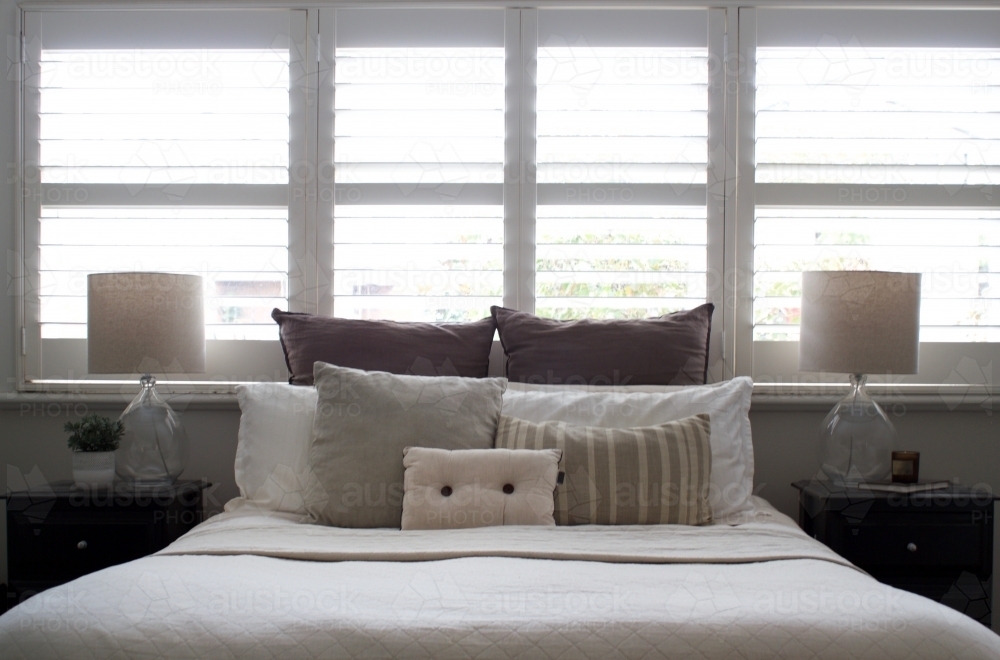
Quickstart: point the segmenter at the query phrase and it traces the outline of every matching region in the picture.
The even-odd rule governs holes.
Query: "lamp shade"
[[[205,342],[203,288],[201,276],[163,273],[127,272],[88,275],[88,372],[94,374],[171,373],[201,373],[205,371]]]
[[[799,352],[799,370],[804,371],[821,371],[856,374],[915,374],[918,368],[919,322],[921,274],[869,271],[817,271],[802,273],[802,301]]]

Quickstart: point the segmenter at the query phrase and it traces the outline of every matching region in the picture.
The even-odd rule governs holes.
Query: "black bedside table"
[[[38,490],[7,492],[6,503],[9,602],[11,606],[39,592],[101,569],[145,556],[162,549],[201,522],[203,518],[202,494],[211,484],[204,481],[180,481],[170,485],[145,486],[123,483],[96,489],[77,488],[71,481],[52,483]]]
[[[800,481],[791,485],[799,490],[799,523],[803,530],[883,583],[927,597],[961,611],[989,627],[991,623],[993,544],[993,493],[956,485],[942,490],[905,494],[839,488],[822,481]]]

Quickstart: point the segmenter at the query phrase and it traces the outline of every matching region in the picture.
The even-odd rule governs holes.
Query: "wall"
[[[939,411],[915,410],[895,418],[901,447],[921,451],[921,475],[930,479],[958,479],[966,485],[985,483],[1000,490],[1000,417],[985,410]],[[789,486],[793,481],[812,478],[818,471],[816,431],[826,411],[814,404],[807,409],[776,409],[767,405],[751,411],[755,453],[757,493],[788,515],[797,516],[797,493]],[[71,479],[70,453],[65,444],[64,423],[84,412],[83,406],[43,401],[16,403],[9,402],[0,407],[0,464],[5,466],[1,487],[37,468],[48,480]],[[235,403],[221,403],[210,409],[191,404],[182,414],[191,442],[191,458],[182,479],[207,479],[215,485],[209,507],[216,511],[237,492],[233,472],[239,417]],[[114,404],[87,404],[85,409],[112,416],[121,413],[124,403]],[[5,547],[0,550],[0,582],[6,579]],[[995,562],[1000,567],[1000,541]]]
[[[899,436],[898,449],[909,449],[921,452],[920,471],[921,480],[957,479],[965,485],[988,484],[995,492],[1000,485],[1000,415],[993,415],[984,410],[943,411],[917,409],[893,418]],[[750,415],[753,431],[756,469],[755,483],[758,493],[784,512],[793,515],[797,510],[797,494],[789,485],[793,481],[812,478],[819,470],[817,430],[826,412],[811,405],[809,410],[752,410]]]
[[[4,66],[0,75],[0,163],[4,163],[3,185],[0,185],[0,249],[3,255],[5,267],[3,291],[6,295],[0,296],[0,389],[0,401],[13,386],[15,371],[14,365],[15,347],[15,302],[11,273],[18,257],[14,249],[15,207],[15,193],[18,188],[13,180],[11,166],[15,163],[16,89],[17,80],[12,73],[13,62],[12,57],[16,52],[18,42],[16,36],[16,4],[9,0],[0,0],[0,35],[4,43]],[[0,411],[0,463],[6,466],[17,459],[9,450],[15,444],[13,423],[6,411]],[[2,556],[0,563],[0,582],[6,582],[6,543],[0,549]],[[0,539],[5,539],[6,524],[5,518],[0,524],[4,530]],[[6,491],[6,469],[3,484]]]
[[[13,58],[17,54],[18,42],[16,33],[17,15],[16,4],[11,0],[0,0],[0,37],[3,41],[4,50],[3,59],[4,65],[0,72],[0,161],[4,166],[0,188],[0,251],[3,255],[5,270],[2,292],[6,295],[0,296],[0,378],[0,393],[11,390],[14,381],[15,331],[15,291],[11,275],[19,257],[14,246],[16,184],[14,176],[16,124],[16,95],[17,83]]]

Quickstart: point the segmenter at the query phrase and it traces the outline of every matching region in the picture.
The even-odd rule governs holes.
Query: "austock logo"
[[[981,580],[977,575],[964,570],[942,598],[942,603],[978,621],[982,621],[991,615],[990,601],[992,589],[992,579]]]
[[[464,618],[474,618],[504,616],[547,616],[570,615],[585,619],[611,615],[622,615],[636,610],[630,602],[632,592],[617,586],[578,590],[539,584],[526,587],[516,583],[496,587],[479,584],[464,587],[449,571],[421,571],[415,573],[393,602],[393,610],[402,620],[460,620]]]
[[[427,358],[417,357],[408,371],[410,375],[430,377],[439,376],[453,377],[441,379],[436,378],[424,380],[416,386],[398,380],[391,392],[404,410],[409,410],[418,405],[431,405],[447,415],[453,415],[459,411],[469,393],[469,384],[463,379],[458,379],[459,373],[450,360],[446,359],[440,366],[436,366]]]
[[[7,502],[7,510],[22,513],[31,524],[39,524],[44,521],[55,504],[56,498],[48,480],[36,465],[26,475],[16,466],[8,464],[6,472],[8,497],[13,492],[26,493],[24,497],[18,498]]]
[[[301,588],[293,589],[278,582],[266,583],[249,588],[244,587],[212,590],[207,607],[212,614],[226,616],[255,616],[281,614],[312,618],[325,617],[336,614],[354,614],[359,612],[359,608],[355,601],[361,593],[353,590],[349,591],[345,585],[334,588],[313,589],[309,588]]]
[[[577,97],[577,103],[580,108],[585,108],[588,104],[587,98],[598,83],[604,72],[604,68],[596,52],[582,35],[571,45],[564,35],[550,34],[541,50],[553,54],[550,74],[543,79],[539,78],[538,83],[547,85],[554,84],[567,85]]]
[[[252,494],[251,499],[241,500],[241,507],[253,509],[261,515],[272,515],[277,512],[321,511],[329,500],[329,495],[311,468],[307,467],[304,472],[299,472],[288,466],[278,464],[262,484]]]
[[[810,86],[833,85],[845,86],[854,95],[859,95],[871,86],[878,72],[876,61],[872,53],[865,49],[855,35],[846,42],[830,34],[824,34],[809,54],[799,60],[798,71],[801,81]]]
[[[418,571],[410,580],[394,600],[392,607],[397,616],[405,620],[445,618],[453,618],[467,612],[470,602],[449,572],[439,575],[424,571]]]
[[[966,386],[956,393],[949,387],[940,387],[939,392],[949,410],[954,410],[962,405],[978,405],[988,416],[992,416],[992,407],[994,382],[993,377],[993,364],[992,360],[984,365],[971,357],[963,356],[942,383],[948,386]]]
[[[185,619],[198,607],[197,600],[193,597],[184,581],[175,573],[157,573],[145,571],[140,574],[122,600],[119,608],[122,614],[134,624],[147,620],[170,621],[176,622],[178,615]]]
[[[681,617],[685,620],[704,620],[713,618],[728,612],[734,612],[742,607],[741,601],[730,582],[721,571],[714,574],[698,571],[687,571],[683,580],[669,585],[671,589],[667,602],[672,614]]]
[[[453,202],[458,198],[471,177],[471,172],[464,159],[450,140],[436,141],[423,140],[415,142],[403,161],[395,166],[390,177],[405,198],[417,190],[427,188],[431,189],[442,202]]]

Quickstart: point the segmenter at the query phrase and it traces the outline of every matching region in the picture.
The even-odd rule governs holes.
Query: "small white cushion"
[[[752,498],[754,469],[752,437],[748,415],[752,391],[752,380],[745,376],[710,385],[677,387],[667,386],[606,387],[528,385],[510,382],[503,398],[503,415],[533,422],[560,421],[570,425],[621,428],[654,426],[704,413],[710,414],[712,456],[710,501],[715,522],[738,523],[755,510]]]
[[[404,492],[402,522],[402,530],[433,529],[449,529],[509,525],[534,525],[555,526],[553,491],[556,486],[561,451],[556,449],[538,450],[480,449],[450,450],[431,448],[407,447],[404,451]]]
[[[305,501],[315,494],[317,484],[308,467],[308,458],[317,399],[315,387],[295,386],[282,383],[254,383],[237,386],[236,391],[242,413],[239,430],[235,467],[235,479],[241,495],[225,505],[226,512],[248,510],[263,512],[280,512],[306,516]]]

